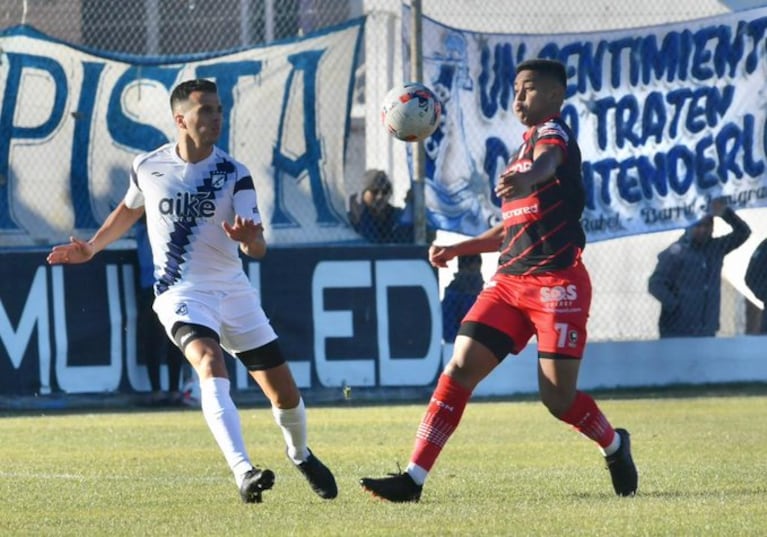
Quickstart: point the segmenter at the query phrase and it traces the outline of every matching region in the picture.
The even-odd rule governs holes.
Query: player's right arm
[[[76,264],[88,262],[99,252],[126,233],[140,218],[144,212],[144,207],[130,208],[122,201],[112,212],[91,239],[87,242],[71,237],[69,243],[53,247],[46,260],[50,264]]]
[[[544,143],[540,142],[535,145],[533,160],[530,168],[525,171],[518,171],[512,166],[511,170],[504,171],[500,176],[495,189],[496,196],[500,198],[515,197],[520,191],[527,192],[534,186],[545,183],[555,176],[557,168],[565,161],[565,153],[559,143]]]
[[[429,251],[429,261],[432,266],[440,268],[445,268],[448,261],[458,256],[471,255],[497,251],[500,247],[503,241],[504,231],[503,223],[500,223],[477,236],[449,246],[431,245]]]

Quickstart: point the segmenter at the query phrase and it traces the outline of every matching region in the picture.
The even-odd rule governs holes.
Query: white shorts
[[[221,337],[221,345],[232,354],[259,348],[276,339],[277,336],[260,304],[260,295],[256,289],[248,286],[231,291],[202,291],[193,289],[169,290],[156,297],[153,307],[171,340],[173,340],[171,332],[176,323],[188,323],[202,325],[215,331]]]

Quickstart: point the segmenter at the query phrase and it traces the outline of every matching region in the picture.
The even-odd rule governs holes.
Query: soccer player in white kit
[[[155,268],[155,297],[154,307],[170,338],[181,348],[199,377],[202,413],[235,478],[244,503],[261,503],[263,491],[271,488],[275,478],[273,471],[253,466],[244,445],[239,414],[230,395],[230,384],[222,347],[240,359],[271,403],[274,418],[281,430],[287,446],[287,456],[305,476],[313,490],[325,500],[337,497],[337,486],[332,472],[308,449],[305,405],[281,351],[274,331],[260,304],[260,297],[244,273],[238,250],[253,258],[262,258],[267,251],[253,180],[246,167],[215,146],[221,133],[222,109],[216,86],[212,81],[199,79],[182,82],[172,92],[170,102],[177,131],[177,140],[136,158],[133,163],[128,191],[122,201],[88,242],[72,238],[68,244],[54,246],[47,259],[50,264],[83,263],[127,232],[145,212]]]

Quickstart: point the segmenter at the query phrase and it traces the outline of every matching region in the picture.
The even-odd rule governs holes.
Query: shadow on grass
[[[633,497],[621,497],[610,495],[620,501],[630,501],[641,500],[642,498],[667,500],[672,499],[678,499],[683,500],[693,498],[704,498],[718,499],[724,497],[731,498],[739,496],[745,497],[756,496],[763,496],[767,490],[767,486],[755,484],[749,487],[728,488],[725,490],[720,489],[702,490],[651,490],[646,492],[642,490],[641,485],[637,495]],[[603,493],[587,493],[582,492],[578,493],[564,495],[565,497],[591,501],[596,500],[604,500],[606,495]]]

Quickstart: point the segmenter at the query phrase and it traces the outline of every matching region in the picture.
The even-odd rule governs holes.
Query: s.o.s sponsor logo
[[[570,284],[566,286],[544,287],[540,289],[540,298],[543,303],[557,303],[561,304],[566,303],[570,303],[578,298],[577,288],[575,284]]]

